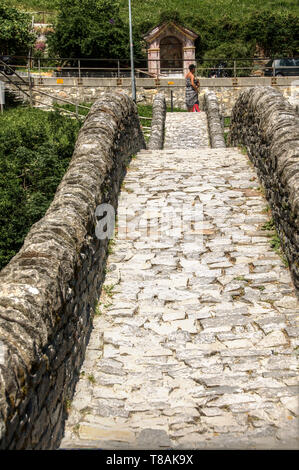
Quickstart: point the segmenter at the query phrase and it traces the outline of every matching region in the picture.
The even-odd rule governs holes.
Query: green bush
[[[29,47],[33,45],[35,40],[35,35],[31,30],[31,20],[30,15],[20,11],[16,8],[12,8],[7,0],[2,0],[0,6],[0,55],[4,55],[8,54],[12,55],[16,54],[20,55],[28,53]]]
[[[62,116],[57,112],[45,112],[37,109],[21,108],[16,108],[4,112],[0,117],[0,269],[2,269],[19,250],[31,226],[43,216],[48,208],[54,196],[56,189],[62,178],[67,168],[72,155],[80,124],[75,120]]]

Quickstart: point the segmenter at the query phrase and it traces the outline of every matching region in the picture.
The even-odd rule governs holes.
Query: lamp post
[[[131,4],[131,0],[129,0],[129,17],[130,37],[130,46],[131,66],[131,72],[132,92],[132,97],[134,102],[136,103],[136,87],[135,80],[134,61],[134,56],[133,43],[132,24],[132,19]]]

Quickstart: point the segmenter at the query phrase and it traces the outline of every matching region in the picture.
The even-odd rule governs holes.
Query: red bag
[[[200,112],[199,106],[196,102],[196,104],[194,104],[192,111],[193,112]]]

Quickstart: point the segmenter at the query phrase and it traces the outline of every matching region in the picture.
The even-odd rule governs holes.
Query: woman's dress
[[[193,107],[195,104],[199,104],[198,99],[198,94],[194,89],[191,82],[191,79],[188,77],[186,80],[186,105],[188,109],[193,108]],[[194,80],[195,85],[197,85],[198,81]]]

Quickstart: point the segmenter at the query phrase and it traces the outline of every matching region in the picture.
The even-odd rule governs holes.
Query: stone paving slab
[[[144,449],[298,449],[298,346],[297,323],[299,307],[288,270],[279,256],[270,247],[270,233],[261,229],[269,217],[266,211],[267,203],[259,190],[260,183],[247,157],[237,149],[203,149],[141,151],[132,161],[120,196],[118,214],[118,233],[108,262],[106,279],[99,306],[101,314],[95,316],[93,331],[65,430],[62,448]]]
[[[180,149],[205,147],[209,147],[208,125],[207,120],[207,116],[205,112],[201,111],[200,113],[172,112],[174,113],[169,112],[166,114],[165,131],[165,136],[164,149]]]

